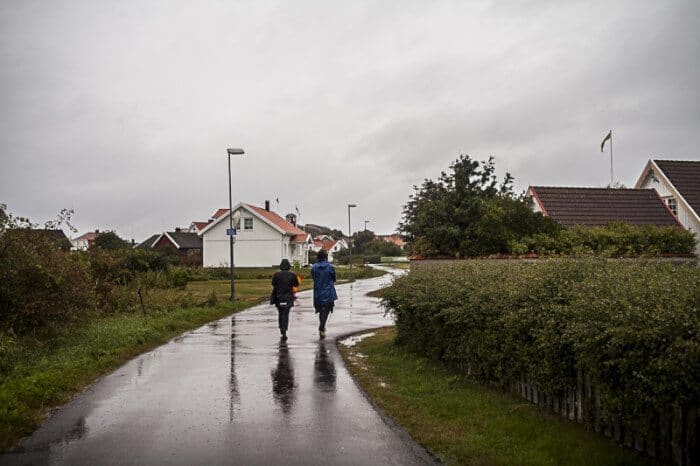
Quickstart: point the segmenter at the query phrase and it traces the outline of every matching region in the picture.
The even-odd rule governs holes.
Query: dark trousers
[[[319,315],[319,331],[325,331],[326,322],[329,316],[333,311],[333,303],[325,303],[318,306],[316,310]]]
[[[278,314],[278,322],[279,328],[281,332],[286,332],[288,328],[289,316],[291,306],[277,304]]]

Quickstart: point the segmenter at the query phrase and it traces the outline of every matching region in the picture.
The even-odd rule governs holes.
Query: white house
[[[89,249],[92,245],[94,241],[99,234],[99,230],[95,230],[94,232],[88,232],[78,237],[71,240],[73,250],[81,250],[83,251]]]
[[[264,208],[245,203],[240,203],[233,207],[233,222],[237,231],[234,247],[234,265],[238,267],[263,267],[278,266],[282,259],[286,258],[291,262],[298,261],[300,265],[308,265],[308,250],[313,243],[310,235],[269,209],[269,201],[266,201]],[[198,232],[203,241],[203,267],[230,266],[229,236],[225,235],[230,223],[228,209],[219,209],[214,216],[215,220],[209,223]]]
[[[696,254],[700,255],[700,161],[686,160],[649,160],[642,172],[635,186],[637,188],[652,188],[656,190],[661,198],[675,215],[680,223],[687,229],[694,233],[698,242],[696,249]]]
[[[328,260],[333,263],[333,254],[343,249],[347,249],[349,244],[343,239],[335,240],[329,235],[320,235],[315,237],[313,241],[312,250],[317,252],[323,248],[328,254]]]

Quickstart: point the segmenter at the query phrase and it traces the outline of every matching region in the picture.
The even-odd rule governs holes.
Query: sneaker
[[[281,336],[281,340],[283,341],[287,341],[288,337],[287,338],[286,334],[284,334]]]
[[[325,337],[325,331],[321,330],[320,332],[319,330],[319,335],[320,339],[324,339]]]

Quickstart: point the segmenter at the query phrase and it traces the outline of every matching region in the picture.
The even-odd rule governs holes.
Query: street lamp
[[[232,195],[231,178],[231,155],[240,155],[244,154],[244,150],[239,148],[227,148],[228,164],[229,197],[229,229],[233,229]],[[234,283],[234,236],[230,234],[232,232],[227,232],[229,237],[230,249],[230,301],[234,303],[235,299],[234,294],[235,290]]]
[[[371,222],[368,220],[364,220],[364,231],[367,231],[367,224]]]
[[[350,209],[358,206],[355,204],[348,204],[348,222],[349,240],[350,244],[349,245],[349,251],[350,279],[352,283],[353,278],[352,267],[352,243],[351,220],[351,213]]]

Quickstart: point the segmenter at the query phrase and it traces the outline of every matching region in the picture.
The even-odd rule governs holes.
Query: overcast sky
[[[260,1],[0,1],[0,203],[7,203],[10,211],[44,222],[65,206],[75,210],[74,222],[81,233],[90,229],[114,229],[122,236],[139,240],[151,234],[206,218],[228,202],[226,147],[243,147],[247,155],[233,159],[233,198],[261,205],[279,196],[281,214],[300,208],[302,221],[347,229],[347,202],[354,202],[353,230],[370,220],[369,228],[385,234],[394,230],[413,184],[438,176],[461,152],[482,160],[493,154],[500,174],[510,170],[520,191],[530,184],[604,186],[609,182],[609,157],[600,153],[601,138],[613,128],[616,180],[632,187],[648,158],[700,159],[700,1],[558,1]]]

